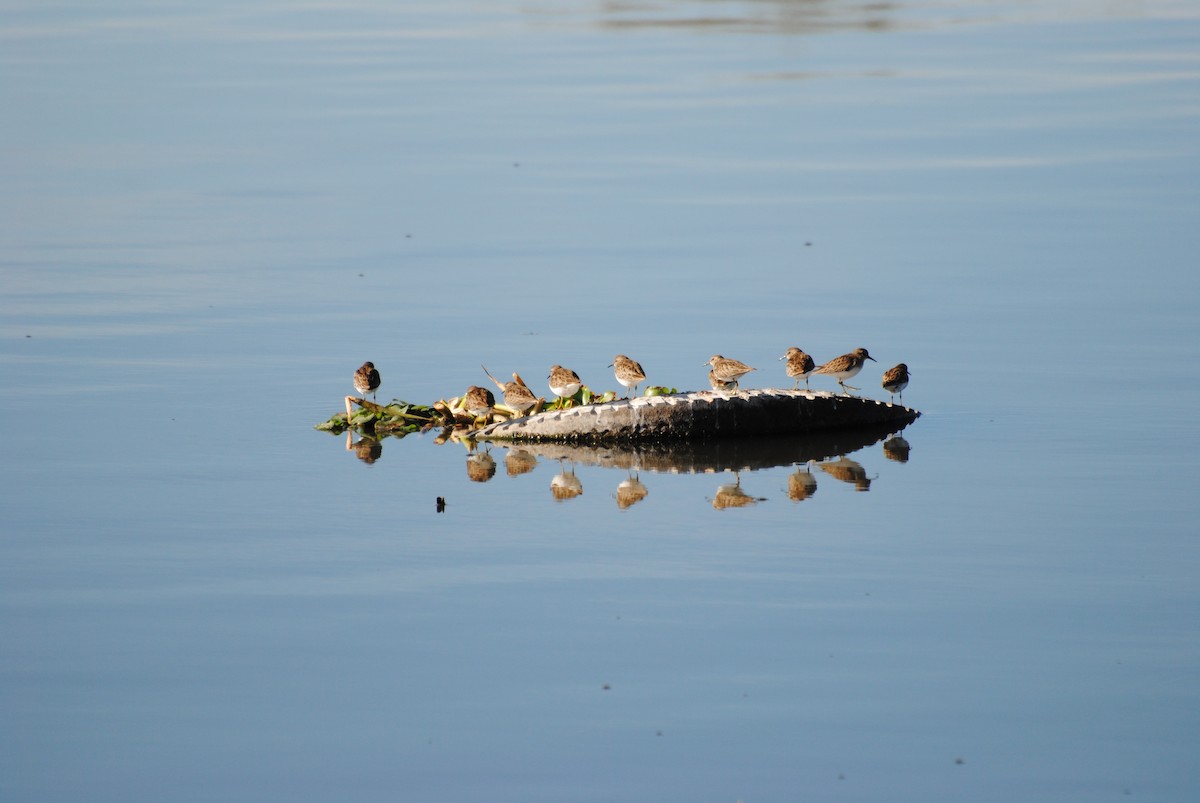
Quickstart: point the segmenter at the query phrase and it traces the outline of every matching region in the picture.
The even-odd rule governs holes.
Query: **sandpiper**
[[[576,372],[556,364],[551,367],[548,377],[548,386],[559,399],[574,396],[580,389],[582,385],[581,379]]]
[[[883,375],[882,380],[882,386],[893,398],[898,393],[902,401],[902,390],[907,387],[909,380],[909,372],[906,364],[902,363],[892,368],[888,369]]]
[[[505,405],[515,412],[516,416],[521,416],[537,403],[537,398],[515,372],[514,381],[502,383],[490,374],[485,367],[481,366],[485,372],[503,392]]]
[[[640,364],[624,355],[618,354],[610,366],[614,368],[615,377],[619,383],[627,388],[627,399],[630,387],[636,392],[636,387],[646,379],[646,375]]]
[[[381,382],[379,373],[372,362],[368,361],[356,370],[354,375],[353,382],[355,388],[360,394],[364,395],[369,392],[372,394],[372,398],[375,399],[375,394]]]
[[[718,391],[731,391],[736,389],[737,385],[736,381],[724,381],[718,378],[711,369],[708,375],[710,384],[713,390]]]
[[[837,379],[838,383],[849,396],[849,390],[859,390],[854,387],[845,385],[844,381],[856,375],[862,368],[867,359],[874,361],[865,348],[859,348],[854,351],[836,358],[815,369],[813,373],[832,375]]]
[[[495,400],[493,393],[485,388],[473,385],[465,393],[462,402],[463,406],[476,422],[482,416],[485,424],[493,411]]]
[[[736,360],[724,357],[718,354],[712,356],[706,364],[712,366],[712,373],[717,380],[727,383],[732,383],[735,390],[738,386],[738,382],[742,376],[756,369]]]
[[[798,347],[790,347],[783,356],[778,359],[786,361],[786,372],[787,376],[795,379],[794,390],[798,388],[798,383],[802,378],[806,383],[806,388],[809,387],[809,376],[814,369],[815,365],[813,358]]]

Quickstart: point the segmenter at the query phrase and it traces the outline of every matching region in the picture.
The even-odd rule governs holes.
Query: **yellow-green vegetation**
[[[461,396],[439,401],[429,406],[394,400],[388,404],[379,404],[362,398],[346,397],[346,412],[340,412],[314,427],[319,430],[340,434],[352,429],[360,432],[398,436],[434,428],[446,428],[475,429],[493,420],[496,416],[515,417],[516,413],[502,403],[495,405],[493,415],[475,420],[464,408]],[[543,399],[529,412],[554,411],[585,405],[598,404],[614,401],[618,395],[611,390],[598,395],[584,385],[575,395],[546,403]],[[644,396],[654,396],[677,393],[675,388],[656,386],[645,389]]]
[[[378,434],[406,434],[431,427],[447,425],[447,411],[434,406],[426,406],[395,400],[385,406],[363,399],[356,399],[357,407],[350,405],[348,396],[347,412],[336,414],[326,421],[316,425],[315,429],[340,434],[349,429],[372,431]]]

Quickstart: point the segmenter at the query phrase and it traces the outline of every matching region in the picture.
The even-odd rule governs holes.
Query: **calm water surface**
[[[138,3],[8,3],[0,25],[0,410],[4,424],[0,529],[0,798],[17,801],[132,800],[1186,800],[1200,795],[1200,548],[1195,530],[1200,277],[1200,15],[1191,3],[820,2],[472,3]],[[607,365],[618,352],[640,359],[654,385],[702,389],[713,352],[757,366],[746,387],[790,386],[776,358],[793,344],[824,360],[861,345],[877,357],[857,383],[876,399],[881,370],[904,360],[914,373],[904,401],[924,412],[899,438],[726,444],[724,455],[476,452],[431,432],[359,447],[311,428],[340,408],[355,366],[372,359],[384,374],[380,396],[427,403],[516,370],[538,389],[552,362],[574,367],[594,389],[617,389]]]

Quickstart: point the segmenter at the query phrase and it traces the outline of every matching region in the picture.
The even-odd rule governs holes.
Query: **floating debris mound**
[[[384,406],[356,397],[346,397],[347,413],[339,413],[316,428],[337,433],[353,428],[367,433],[400,435],[437,427],[469,430],[469,436],[479,441],[516,441],[594,444],[666,441],[698,441],[730,437],[801,434],[833,429],[903,424],[921,416],[917,410],[887,402],[826,392],[770,389],[737,391],[665,392],[657,387],[654,394],[626,400],[610,400],[608,393],[592,403],[555,404],[542,413],[540,399],[530,415],[510,417],[503,421],[475,428],[475,420],[462,406],[461,397],[425,406],[396,401]],[[511,413],[498,404],[496,410],[503,414]]]
[[[875,400],[824,392],[767,389],[732,392],[705,391],[642,397],[539,414],[485,426],[473,435],[477,441],[539,441],[601,444],[648,441],[704,440],[731,437],[800,434],[830,429],[908,423],[921,415],[914,409]]]

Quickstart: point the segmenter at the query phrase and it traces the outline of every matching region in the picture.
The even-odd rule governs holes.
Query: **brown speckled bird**
[[[735,390],[737,388],[740,378],[746,374],[756,369],[734,359],[726,358],[718,354],[713,356],[704,364],[712,366],[712,374],[719,381],[727,383],[732,382]]]
[[[859,348],[854,351],[836,358],[815,369],[813,373],[832,375],[837,379],[838,383],[847,394],[852,390],[858,390],[858,388],[846,385],[844,380],[851,378],[861,370],[867,359],[874,361],[865,348]]]
[[[356,371],[353,378],[353,383],[356,390],[363,395],[371,393],[374,400],[375,394],[381,382],[379,373],[372,362],[368,361],[363,363]]]
[[[548,377],[548,384],[551,391],[559,398],[573,397],[580,389],[582,385],[581,379],[576,372],[556,364],[551,367]]]
[[[786,373],[788,377],[795,379],[794,390],[798,388],[798,383],[802,378],[806,383],[806,388],[809,387],[809,376],[815,368],[815,363],[812,357],[798,347],[790,347],[783,356],[778,359],[786,361]]]
[[[909,372],[906,364],[901,363],[889,369],[883,374],[882,381],[882,388],[888,391],[893,400],[895,395],[899,395],[902,402],[902,392],[907,386],[909,382]]]
[[[610,366],[614,368],[615,379],[627,389],[627,398],[629,389],[636,391],[636,387],[646,379],[646,374],[639,363],[624,355],[618,354]]]

